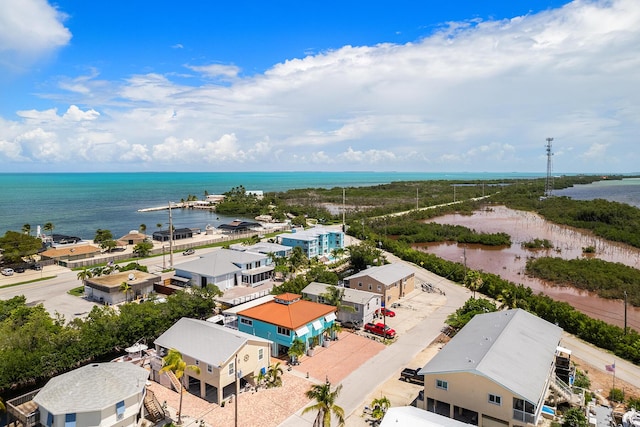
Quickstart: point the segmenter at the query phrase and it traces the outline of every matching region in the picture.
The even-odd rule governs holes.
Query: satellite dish
[[[131,272],[128,276],[129,281],[130,280],[134,280],[135,278],[134,274],[132,273]]]

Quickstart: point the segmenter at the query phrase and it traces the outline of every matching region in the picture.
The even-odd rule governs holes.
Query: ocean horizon
[[[109,229],[116,239],[145,223],[148,233],[158,230],[157,224],[161,224],[164,229],[168,228],[168,211],[137,212],[141,209],[168,205],[169,201],[178,202],[193,194],[199,199],[204,198],[205,191],[209,194],[220,194],[242,185],[248,190],[258,190],[266,193],[308,188],[361,187],[404,181],[449,180],[463,181],[531,179],[545,177],[544,173],[476,173],[458,172],[436,173],[412,172],[131,172],[127,173],[107,172],[83,173],[68,172],[64,173],[0,173],[0,184],[2,199],[0,206],[0,235],[4,235],[6,231],[21,231],[24,224],[30,224],[32,234],[46,223],[51,222],[54,226],[54,233],[80,237],[87,240],[93,239],[97,229]],[[204,228],[208,225],[216,226],[237,218],[224,217],[208,210],[173,209],[172,220],[175,227]]]

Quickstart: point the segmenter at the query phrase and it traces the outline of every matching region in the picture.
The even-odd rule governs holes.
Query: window
[[[120,420],[124,418],[125,406],[125,402],[123,401],[121,401],[116,404],[116,410],[117,420]]]
[[[48,412],[47,415],[47,421],[46,423],[47,427],[51,427],[53,425],[54,421],[54,417],[52,413]]]
[[[230,376],[234,375],[235,371],[235,367],[233,362],[232,361],[229,365],[228,373]]]
[[[362,288],[362,282],[358,282],[358,287]]]
[[[382,286],[381,285],[377,285],[377,288],[378,292],[382,291]]]
[[[436,382],[436,388],[442,389],[444,390],[448,390],[448,382],[446,381],[437,379]]]
[[[199,366],[199,360],[195,359],[195,364],[194,362],[195,366]]]
[[[262,348],[260,348],[258,352],[258,360],[262,360],[264,357],[264,349]]]
[[[251,326],[253,325],[253,321],[251,319],[241,318],[240,321],[241,323],[246,325]]]
[[[489,394],[488,397],[488,402],[499,406],[501,405],[501,396],[496,395],[492,394]]]
[[[369,291],[370,290],[372,290],[372,286],[370,283],[368,286]]]
[[[212,373],[213,371],[213,366],[209,364],[207,364],[207,371],[208,373]]]
[[[66,414],[65,417],[65,427],[76,427],[76,414],[74,413],[70,413],[72,414]]]
[[[278,326],[277,333],[281,335],[289,336],[291,335],[291,331],[289,329]]]

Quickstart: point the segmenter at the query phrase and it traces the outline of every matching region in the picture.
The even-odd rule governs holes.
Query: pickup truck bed
[[[420,384],[424,384],[424,375],[419,375],[420,368],[413,369],[409,368],[404,368],[401,373],[401,377],[404,381],[416,383]]]

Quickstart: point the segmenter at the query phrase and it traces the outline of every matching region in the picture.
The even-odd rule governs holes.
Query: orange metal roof
[[[291,329],[296,329],[326,315],[336,311],[336,307],[329,305],[314,302],[301,299],[289,304],[285,304],[274,301],[269,302],[238,312],[238,315]],[[286,301],[290,301],[300,297],[300,295],[288,293],[276,296],[275,298]]]
[[[41,253],[41,256],[52,258],[56,258],[66,256],[75,255],[79,255],[99,253],[101,251],[98,247],[90,245],[78,245],[78,246],[59,248],[50,248],[45,251]]]

